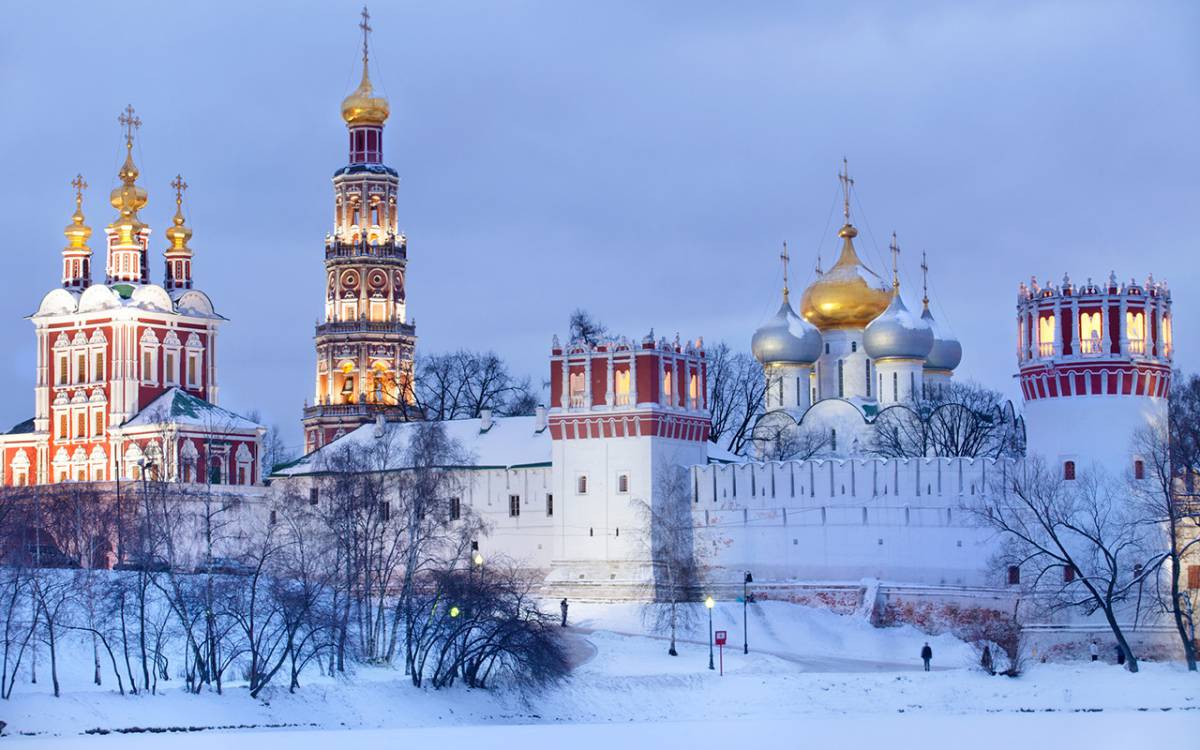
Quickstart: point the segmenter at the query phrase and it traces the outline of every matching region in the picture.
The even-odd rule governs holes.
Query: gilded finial
[[[843,204],[844,226],[839,230],[838,235],[844,238],[852,238],[857,235],[857,231],[850,222],[850,200],[851,190],[854,184],[854,180],[849,176],[847,159],[843,156],[843,167],[841,172],[839,172],[838,177],[842,184],[843,198]]]
[[[93,230],[84,223],[85,219],[82,209],[82,192],[89,186],[80,173],[70,183],[75,190],[75,198],[76,208],[72,216],[72,223],[65,228],[64,233],[68,240],[68,249],[87,250],[87,242]]]
[[[185,219],[182,213],[182,196],[189,186],[178,173],[170,184],[176,193],[176,201],[177,209],[173,221],[173,226],[166,230],[165,234],[172,244],[167,252],[190,252],[187,243],[192,235],[192,230],[185,226]]]
[[[363,124],[371,124],[382,125],[386,120],[390,112],[386,98],[375,96],[369,77],[369,35],[372,30],[368,8],[364,5],[361,14],[362,19],[358,25],[363,34],[362,51],[362,75],[359,87],[342,102],[342,116],[348,125]]]
[[[786,303],[789,297],[788,274],[788,265],[790,258],[786,240],[783,243],[783,249],[779,257],[781,259],[783,267],[783,298]]]
[[[821,276],[823,274],[822,265],[822,260],[820,252],[818,250],[816,261],[815,269],[814,269],[817,276]]]
[[[928,309],[929,303],[927,284],[927,277],[929,268],[927,262],[926,253],[923,249],[922,254],[922,263],[921,263],[923,287],[923,305],[926,310]]]
[[[368,61],[369,54],[368,43],[368,39],[369,33],[372,29],[369,23],[370,16],[368,8],[364,4],[361,14],[362,20],[359,26],[363,33],[363,62],[365,66]]]
[[[897,241],[897,237],[895,232],[893,232],[890,247],[893,260],[893,278],[892,283],[893,291],[893,295],[898,294],[900,285],[898,274],[898,259],[900,252],[900,248]]]
[[[124,130],[127,154],[118,174],[122,184],[110,192],[110,203],[119,213],[119,217],[109,226],[121,230],[119,243],[128,245],[134,242],[133,237],[144,227],[137,215],[138,210],[146,205],[148,198],[146,191],[135,183],[140,173],[133,161],[132,152],[134,133],[143,123],[129,104],[118,117],[118,121]]]

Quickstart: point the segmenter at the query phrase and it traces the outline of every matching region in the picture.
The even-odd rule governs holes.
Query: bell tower
[[[374,91],[369,75],[369,13],[364,7],[359,27],[362,32],[362,75],[358,87],[342,101],[341,113],[349,134],[349,163],[334,173],[333,231],[325,239],[326,290],[323,318],[315,329],[316,361],[314,402],[304,409],[306,451],[312,451],[380,415],[391,421],[417,417],[413,407],[412,376],[415,328],[407,319],[405,284],[407,259],[406,237],[399,231],[397,214],[398,172],[382,162],[383,129],[390,112],[387,99]]]

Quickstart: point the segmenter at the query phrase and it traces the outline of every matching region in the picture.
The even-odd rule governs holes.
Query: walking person
[[[928,642],[925,642],[920,654],[924,664],[924,671],[929,672],[930,670],[930,665],[933,654],[932,650]]]
[[[1089,652],[1092,662],[1098,661],[1099,655],[1099,649],[1097,641],[1093,639],[1089,646]]]
[[[561,614],[562,617],[561,622],[561,627],[567,627],[568,607],[568,603],[567,598],[563,598],[560,604]]]
[[[986,671],[991,675],[995,675],[992,654],[990,650],[990,646],[985,644],[981,660],[981,665],[985,671]]]

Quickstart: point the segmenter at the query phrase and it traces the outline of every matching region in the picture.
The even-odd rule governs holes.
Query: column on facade
[[[1062,300],[1061,295],[1056,295],[1053,305],[1053,314],[1055,322],[1052,355],[1056,358],[1062,356],[1064,351],[1063,340]]]
[[[634,349],[630,354],[629,379],[630,377],[629,405],[635,408],[638,402],[637,381],[637,372],[636,367],[637,353]]]
[[[1079,357],[1081,353],[1080,322],[1079,306],[1078,297],[1073,295],[1071,302],[1072,342],[1072,352],[1074,357]]]
[[[614,405],[614,353],[610,345],[606,354],[606,384],[605,405],[610,408]]]
[[[1118,319],[1119,343],[1119,349],[1121,357],[1127,357],[1129,354],[1129,344],[1127,323],[1128,297],[1127,292],[1123,290],[1119,292],[1119,315]]]
[[[569,378],[570,372],[570,365],[569,356],[565,355],[561,358],[562,366],[562,382],[561,408],[566,409],[570,407],[570,382]]]
[[[1110,317],[1111,305],[1111,295],[1106,293],[1102,299],[1101,312],[1101,351],[1103,356],[1107,356],[1111,348],[1112,337]]]

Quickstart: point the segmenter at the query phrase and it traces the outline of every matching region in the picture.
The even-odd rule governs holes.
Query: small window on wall
[[[94,416],[94,436],[102,436],[104,432],[104,417],[103,413],[97,412]]]
[[[87,415],[83,412],[77,413],[76,426],[77,430],[76,433],[76,437],[81,439],[87,437]]]
[[[154,382],[155,378],[153,353],[149,349],[143,350],[142,357],[142,380],[146,382]]]
[[[546,514],[548,517],[553,516],[554,512],[554,501],[553,494],[546,494]]]
[[[1144,462],[1140,459],[1134,461],[1134,465],[1133,467],[1135,479],[1141,480],[1145,478],[1145,469]]]
[[[1074,567],[1068,565],[1063,568],[1063,583],[1069,583],[1075,581],[1075,571]]]
[[[69,382],[69,359],[64,355],[58,357],[58,373],[57,384],[64,385]]]
[[[58,437],[62,439],[69,439],[69,420],[67,415],[64,414],[59,416],[59,424]]]
[[[577,494],[587,494],[588,490],[588,483],[587,476],[582,474],[577,477],[576,490]]]
[[[104,365],[105,357],[103,352],[96,352],[94,356],[94,365],[93,380],[103,380],[105,377],[105,370]]]
[[[167,352],[164,360],[165,366],[164,381],[169,384],[175,383],[177,379],[175,364],[175,355],[171,352]]]
[[[459,497],[451,497],[449,503],[449,520],[456,521],[461,519],[461,502]]]
[[[1193,591],[1200,590],[1200,565],[1189,565],[1187,571],[1187,588]]]
[[[520,514],[520,499],[519,495],[509,495],[509,513],[510,517],[518,517]]]
[[[76,362],[77,369],[76,374],[76,383],[82,383],[87,382],[87,359],[86,354],[81,353],[77,355]]]
[[[188,355],[187,362],[187,384],[190,388],[196,386],[198,382],[197,363],[197,355]]]
[[[625,494],[629,492],[629,476],[626,472],[618,475],[617,480],[617,492],[621,494]]]
[[[1074,461],[1070,460],[1064,462],[1063,467],[1063,479],[1067,481],[1072,481],[1076,479],[1076,465]]]
[[[318,505],[319,501],[319,488],[315,487],[310,488],[309,495],[309,503],[312,507]]]
[[[1011,586],[1020,584],[1020,570],[1019,566],[1013,565],[1007,567],[1007,584]]]

